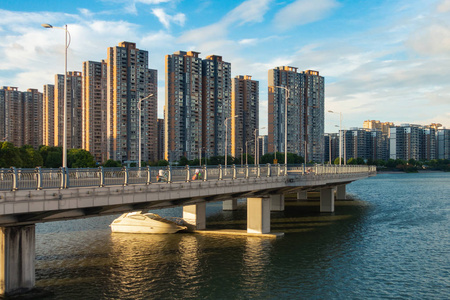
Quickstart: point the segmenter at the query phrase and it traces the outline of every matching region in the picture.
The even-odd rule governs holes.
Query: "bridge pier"
[[[322,188],[320,191],[320,212],[334,212],[335,204],[334,194],[335,188],[332,188],[328,187],[326,188]]]
[[[183,219],[188,223],[194,226],[196,230],[202,230],[206,228],[206,202],[202,202],[204,203],[200,203],[192,205],[188,205],[183,207]]]
[[[346,200],[346,185],[338,185],[337,188],[336,195],[336,199],[339,200]]]
[[[298,191],[297,194],[297,200],[307,200],[308,198],[307,191]]]
[[[247,233],[260,233],[258,234],[270,233],[270,214],[271,202],[269,197],[264,197],[262,198],[247,198]]]
[[[35,225],[28,225],[26,226],[0,227],[0,295],[10,294],[16,292],[24,292],[32,289],[35,284]]]
[[[270,201],[271,205],[270,210],[273,211],[284,211],[285,207],[285,203],[284,194],[276,194],[270,196]]]
[[[226,211],[232,211],[237,210],[237,199],[230,199],[232,200],[227,200],[223,201],[223,210]]]

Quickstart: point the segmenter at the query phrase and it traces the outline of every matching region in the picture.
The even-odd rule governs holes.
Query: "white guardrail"
[[[286,176],[288,172],[292,174],[301,175],[341,174],[358,173],[376,173],[376,166],[358,165],[304,165],[277,165],[265,164],[267,165],[221,166],[193,166],[177,167],[169,166],[165,167],[105,168],[101,167],[95,168],[70,168],[46,169],[38,167],[33,169],[21,169],[13,167],[9,169],[0,168],[0,190],[7,191],[53,189],[57,188],[61,189],[73,187],[107,186],[120,185],[183,182],[188,182],[198,180],[206,181],[243,178],[252,178],[282,176]]]

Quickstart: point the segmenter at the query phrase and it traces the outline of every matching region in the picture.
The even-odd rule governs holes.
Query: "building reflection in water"
[[[243,263],[242,280],[244,289],[255,291],[260,291],[264,290],[267,283],[267,279],[269,275],[267,271],[268,264],[270,263],[272,246],[272,240],[258,237],[247,237],[246,246],[243,255]]]

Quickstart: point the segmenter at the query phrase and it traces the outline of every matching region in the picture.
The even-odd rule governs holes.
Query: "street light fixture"
[[[62,166],[63,168],[67,168],[67,51],[70,45],[71,39],[70,33],[67,29],[67,24],[63,27],[59,27],[53,26],[49,24],[41,24],[42,27],[51,29],[55,28],[57,29],[61,29],[65,31],[65,60],[64,83],[64,92],[63,115],[64,113],[63,120],[63,153]]]
[[[341,161],[342,157],[342,112],[337,112],[330,110],[327,111],[330,113],[338,114],[340,115],[339,136],[339,165],[343,164],[342,163]]]
[[[148,99],[154,95],[155,94],[151,94],[139,100],[137,105],[139,112],[139,134],[138,153],[138,167],[141,168],[141,127],[142,119],[141,121],[142,107],[142,102]]]
[[[285,130],[285,162],[286,176],[287,174],[287,137],[288,111],[289,90],[289,88],[282,86],[273,86],[276,88],[280,88],[285,90]]]
[[[227,163],[227,141],[228,143],[227,139],[228,135],[227,132],[227,128],[228,120],[234,118],[236,118],[240,115],[234,115],[236,116],[228,117],[226,118],[224,124],[225,122],[225,130],[226,128],[225,136],[226,134],[225,139],[225,171],[226,173]]]

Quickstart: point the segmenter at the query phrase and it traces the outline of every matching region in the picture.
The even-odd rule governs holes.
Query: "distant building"
[[[0,141],[7,141],[13,143],[15,147],[20,147],[24,145],[30,145],[37,149],[42,143],[42,100],[43,98],[42,93],[35,89],[29,89],[25,92],[18,91],[18,87],[8,87],[10,86],[0,88]]]
[[[81,72],[73,71],[69,71],[67,74],[67,109],[66,113],[67,117],[67,149],[76,148],[82,148],[82,79]],[[63,147],[64,123],[64,75],[58,73],[55,77],[55,89],[54,93],[55,99],[54,113],[55,123],[55,134],[54,132],[55,140],[55,146]]]
[[[107,155],[108,159],[123,161],[138,161],[140,151],[143,162],[156,157],[157,117],[157,99],[155,83],[155,77],[156,71],[148,70],[148,51],[136,49],[136,43],[122,42],[117,46],[108,48],[107,67]],[[140,121],[139,116],[138,102],[142,99],[151,95],[154,94],[141,104],[142,112]],[[139,142],[139,123],[141,123],[141,148],[138,150]],[[150,146],[149,141],[154,141]]]
[[[165,131],[164,126],[165,124],[164,119],[157,119],[157,123],[158,141],[158,155],[157,160],[163,160],[165,159],[164,152],[164,142],[165,138],[164,137]]]
[[[421,142],[423,135],[423,130],[420,125],[408,124],[401,124],[403,125],[390,128],[390,159],[400,159],[408,161],[410,159],[419,160],[421,157]]]
[[[437,133],[437,158],[440,159],[450,159],[450,129],[444,129],[439,129]]]
[[[43,135],[43,139],[42,144],[48,146],[55,146],[55,126],[58,126],[55,123],[55,107],[55,86],[52,84],[47,84],[43,86],[43,106],[42,110],[43,116],[42,115]]]
[[[189,51],[179,51],[166,56],[166,94],[165,117],[165,158],[170,161],[177,160],[183,156],[191,160],[200,157],[203,151],[207,157],[225,154],[225,141],[227,141],[227,149],[231,154],[231,138],[232,126],[230,118],[231,114],[231,64],[223,61],[221,56],[213,55],[203,59],[199,58],[199,52]]]
[[[261,157],[266,154],[268,153],[268,135],[261,135],[259,136],[258,137],[258,156]]]
[[[96,161],[101,163],[107,160],[107,117],[106,113],[107,109],[107,97],[106,93],[107,75],[107,68],[106,61],[99,62],[89,61],[83,62],[82,91],[82,147],[93,155]]]
[[[247,75],[245,76],[236,76],[232,81],[232,103],[231,122],[232,126],[231,135],[232,144],[231,149],[231,155],[236,157],[243,152],[254,153],[255,142],[254,135],[255,129],[259,129],[259,82],[251,79],[253,78]],[[235,118],[234,116],[239,116]]]
[[[394,123],[390,122],[381,122],[378,120],[365,120],[363,124],[363,128],[378,130],[382,132],[383,134],[388,135],[390,134],[390,128],[395,126]]]
[[[324,161],[327,162],[334,162],[336,158],[340,157],[339,156],[339,134],[337,133],[325,133],[324,136]]]
[[[313,161],[322,162],[324,158],[324,147],[323,143],[324,127],[324,78],[319,76],[319,72],[309,70],[299,73],[295,67],[284,66],[269,70],[269,78],[268,82],[269,88],[269,103],[268,118],[269,152],[279,151],[284,153],[285,145],[285,132],[287,131],[287,152],[293,153],[306,157],[307,161]],[[286,116],[286,102],[288,99],[287,112]],[[285,126],[286,117],[287,117],[287,129]]]

